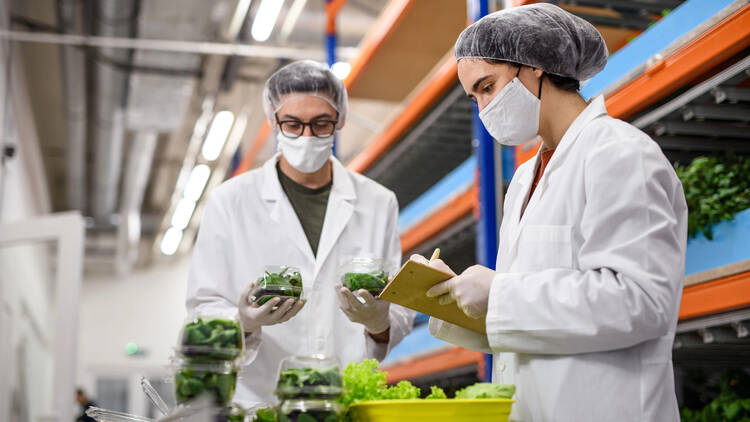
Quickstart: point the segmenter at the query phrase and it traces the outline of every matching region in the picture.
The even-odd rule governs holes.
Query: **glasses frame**
[[[277,119],[279,114],[275,113],[276,122],[279,129],[284,135],[291,139],[296,139],[300,137],[304,134],[306,127],[309,127],[311,132],[314,137],[319,138],[326,138],[334,134],[336,130],[336,127],[339,121],[339,114],[337,111],[335,120],[325,119],[316,119],[306,122],[294,119],[282,120]],[[333,124],[333,132],[323,135],[316,134],[313,124],[317,122],[325,122]],[[282,124],[292,122],[297,123],[302,125],[302,130],[300,134],[289,134],[283,131]]]

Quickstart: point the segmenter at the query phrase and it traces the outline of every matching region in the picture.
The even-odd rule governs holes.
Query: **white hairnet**
[[[265,85],[263,96],[263,108],[270,123],[273,128],[276,122],[275,114],[283,104],[296,96],[295,94],[318,97],[329,103],[339,114],[337,129],[342,128],[345,122],[348,105],[348,98],[346,89],[341,80],[337,78],[325,64],[309,60],[304,60],[291,63],[283,67],[271,75]]]
[[[570,13],[553,4],[540,3],[506,9],[490,14],[467,27],[459,36],[455,45],[455,57],[457,61],[466,58],[490,59],[507,61],[541,69],[555,75],[572,78],[578,81],[589,79],[603,69],[606,63],[608,52],[603,37],[594,26],[585,20]]]

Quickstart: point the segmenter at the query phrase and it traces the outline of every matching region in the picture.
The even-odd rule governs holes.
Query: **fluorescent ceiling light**
[[[299,18],[308,0],[295,0],[291,7],[290,7],[280,31],[279,39],[281,42],[285,42],[293,30],[296,25]]]
[[[346,78],[349,74],[351,70],[351,65],[347,62],[337,62],[332,65],[331,70],[335,76],[342,80]]]
[[[263,0],[258,9],[251,28],[251,36],[258,42],[264,42],[269,38],[277,19],[283,4],[283,0]]]
[[[210,174],[210,169],[206,164],[201,164],[194,167],[189,176],[184,191],[184,197],[196,203],[201,196],[205,187]]]
[[[171,223],[173,227],[180,230],[184,230],[187,226],[190,220],[195,209],[196,203],[193,201],[185,198],[181,198],[177,204],[171,219]]]
[[[161,252],[165,255],[173,255],[177,250],[182,239],[183,235],[182,230],[177,229],[171,226],[165,233],[162,239],[160,247]]]
[[[234,120],[234,115],[231,111],[223,110],[216,114],[212,122],[202,148],[202,154],[205,159],[209,161],[213,161],[218,157],[222,150]]]
[[[240,30],[242,25],[244,22],[251,4],[251,0],[239,0],[227,30],[227,37],[230,41],[235,39]]]

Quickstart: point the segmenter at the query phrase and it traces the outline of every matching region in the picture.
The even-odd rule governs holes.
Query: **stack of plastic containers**
[[[333,422],[339,421],[341,410],[338,400],[342,392],[342,378],[338,362],[332,358],[318,355],[314,356],[295,356],[286,358],[281,361],[277,383],[276,395],[280,402],[277,409],[278,422],[300,421]]]
[[[188,318],[180,336],[180,343],[177,350],[179,357],[175,360],[174,380],[177,403],[182,406],[189,406],[191,401],[202,395],[209,395],[218,410],[217,420],[234,422],[244,420],[244,413],[230,406],[236,388],[239,359],[244,355],[243,330],[240,321],[235,318],[202,315]]]

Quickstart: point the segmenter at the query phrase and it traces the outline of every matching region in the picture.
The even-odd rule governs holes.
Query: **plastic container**
[[[251,293],[250,299],[255,302],[260,306],[275,297],[280,297],[283,301],[289,299],[299,299],[302,297],[303,287],[301,274],[299,269],[295,267],[272,265],[264,267],[264,272],[262,276],[257,279],[255,287]]]
[[[182,356],[198,361],[212,361],[233,360],[239,358],[244,352],[243,330],[240,321],[234,317],[228,318],[220,316],[192,316],[187,318],[180,336],[179,352]]]
[[[351,405],[349,411],[354,420],[360,420],[374,422],[393,422],[425,420],[432,422],[508,422],[513,399],[430,399],[428,400],[383,400],[369,401]]]
[[[96,407],[89,407],[84,413],[99,422],[152,422],[156,420],[145,417],[109,410]]]
[[[341,414],[341,407],[338,402],[331,400],[285,400],[279,405],[278,412],[278,422],[335,422],[339,421]]]
[[[236,386],[238,367],[233,363],[228,361],[206,362],[197,362],[187,359],[177,362],[174,377],[176,399],[178,404],[184,404],[204,394],[210,394],[216,406],[224,407],[231,403]]]
[[[230,408],[221,409],[218,413],[216,420],[218,422],[245,422],[248,414],[246,410],[236,405],[232,405]]]
[[[337,359],[318,355],[312,356],[293,356],[285,358],[281,362],[277,379],[276,395],[280,400],[291,399],[336,399],[342,394],[342,378]]]
[[[389,268],[383,260],[366,258],[355,258],[340,267],[340,279],[342,286],[346,287],[353,292],[362,289],[366,290],[375,297],[379,295],[385,287],[389,280]]]

